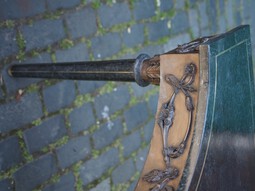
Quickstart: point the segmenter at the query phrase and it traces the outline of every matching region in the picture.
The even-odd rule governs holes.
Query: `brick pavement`
[[[95,191],[102,190],[106,191],[133,190],[146,157],[153,127],[158,95],[158,88],[151,86],[142,89],[133,83],[68,81],[33,79],[14,79],[9,77],[6,70],[11,63],[55,62],[109,59],[128,58],[135,58],[138,54],[143,52],[152,55],[165,52],[183,43],[200,36],[223,32],[240,24],[251,24],[251,30],[253,38],[253,51],[255,47],[255,1],[251,0],[240,1],[224,0],[139,0],[132,1],[122,0],[94,0],[40,0],[35,3],[31,0],[0,1],[0,67],[1,71],[0,92],[0,185],[1,191],[13,190],[22,191],[36,190],[51,191],[63,190],[74,191],[88,190]]]

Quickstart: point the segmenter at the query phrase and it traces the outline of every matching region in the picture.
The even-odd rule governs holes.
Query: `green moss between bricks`
[[[45,185],[53,184],[59,182],[60,180],[60,175],[58,174],[54,174],[51,178],[38,187],[32,190],[35,191],[40,191],[44,189],[42,188],[46,186]]]
[[[187,0],[185,1],[184,10],[189,11],[190,7],[190,2]]]
[[[156,5],[156,10],[159,10],[160,8],[160,0],[154,0],[154,1]]]
[[[22,61],[20,60],[24,60],[25,54],[25,48],[26,44],[25,46],[25,41],[23,36],[20,31],[18,31],[16,37],[16,41],[19,49],[18,56],[17,54],[16,59]]]
[[[131,153],[131,159],[132,157],[134,161],[135,160],[137,156],[137,151],[135,151]]]
[[[166,16],[165,17],[169,18],[173,18],[175,16],[176,12],[176,10],[174,9],[170,9],[172,10],[162,13]]]
[[[37,84],[33,84],[31,85],[26,89],[26,93],[38,92],[39,90],[39,86],[38,88]]]
[[[26,161],[26,162],[30,162],[33,161],[33,156],[29,153],[23,140],[20,140],[19,143],[22,153],[23,156]]]
[[[15,22],[12,20],[7,20],[5,21],[0,23],[0,27],[3,28],[13,28],[15,26]]]
[[[29,26],[32,26],[34,22],[33,19],[28,19],[27,22]]]
[[[75,107],[80,107],[84,104],[89,102],[93,102],[94,101],[94,97],[93,96],[89,94],[84,94],[86,95],[78,95],[75,100],[74,103]]]
[[[49,152],[49,151],[48,147],[45,147],[41,149],[41,152],[45,153]]]
[[[108,59],[113,60],[119,59],[119,58],[128,54],[132,54],[130,55],[135,54],[133,55],[137,54],[137,51],[138,53],[141,49],[142,48],[141,45],[138,45],[132,48],[125,47],[123,44],[122,47],[120,51],[116,54],[112,56]]]
[[[60,175],[56,174],[55,174],[50,178],[49,183],[51,184],[59,182],[60,178]]]
[[[92,8],[96,10],[100,8],[101,4],[100,0],[94,0],[92,3]]]
[[[130,187],[130,183],[129,182],[131,182],[131,183],[138,180],[140,175],[140,172],[136,171],[134,175],[130,178],[130,181],[126,183],[119,184],[117,185],[113,185],[111,189],[111,191],[121,191],[126,190]]]
[[[17,137],[21,139],[23,138],[23,132],[20,130],[16,132]]]
[[[66,116],[70,115],[70,114],[73,110],[73,108],[67,108],[60,110],[60,113]]]
[[[50,144],[48,147],[50,151],[54,150],[54,149],[63,145],[67,143],[69,139],[69,137],[67,136],[65,136],[63,137],[54,143]]]
[[[40,55],[40,53],[35,50],[32,50],[30,54],[32,57],[36,57]]]
[[[124,146],[122,144],[120,139],[117,139],[114,144],[115,149],[116,148],[118,148],[119,152],[119,155],[120,163],[124,162],[124,158],[123,154],[124,150]]]
[[[40,119],[36,119],[38,120],[34,120],[31,124],[34,126],[38,126],[42,124],[42,120]]]
[[[106,4],[110,6],[111,6],[115,3],[113,2],[116,2],[116,0],[106,0]]]
[[[16,134],[19,139],[19,145],[21,149],[22,154],[26,162],[30,162],[33,161],[33,157],[28,151],[26,147],[25,143],[23,139],[23,132],[20,130],[16,132]]]
[[[133,176],[132,176],[130,180],[131,182],[136,181],[138,180],[140,176],[140,172],[138,171],[137,170]]]
[[[81,0],[81,4],[84,5],[86,5],[87,1],[85,0]]]
[[[23,37],[23,36],[19,30],[18,32],[16,38],[18,46],[20,50],[24,51],[25,47],[25,41]]]
[[[65,136],[63,137],[54,143],[50,144],[47,146],[41,149],[41,152],[46,153],[52,151],[56,148],[61,146],[67,143],[69,139],[69,137],[67,136]]]
[[[129,183],[121,183],[123,184],[113,185],[111,190],[114,191],[120,191],[127,190],[129,186]]]
[[[71,129],[71,124],[69,120],[68,121],[68,117],[64,117],[66,118],[66,120],[65,124],[67,129]]]
[[[118,117],[123,113],[121,110],[120,110],[116,112],[110,116],[110,120],[114,120]]]
[[[134,96],[132,96],[129,103],[130,106],[136,105],[139,101],[137,100],[139,99]]]
[[[44,187],[48,185],[54,184],[59,182],[62,175],[63,176],[66,172],[67,174],[67,170],[65,170],[67,169],[63,170],[62,170],[60,175],[60,173],[52,175],[50,179],[49,179],[41,185],[35,189],[32,190],[34,191],[39,191],[43,190]]]
[[[92,157],[95,159],[96,158],[100,155],[100,151],[98,150],[93,149],[91,152],[92,153]]]
[[[170,19],[173,18],[176,13],[177,12],[173,9],[170,10],[166,12],[157,11],[156,14],[156,16],[155,16],[151,18],[150,17],[150,22],[155,22],[166,19]]]
[[[48,12],[43,15],[43,18],[46,19],[58,19],[62,14],[63,16],[64,11],[62,10],[58,10],[54,12]]]
[[[9,170],[7,171],[1,171],[0,174],[0,180],[2,180],[8,178],[12,178],[13,174],[19,169],[19,166],[17,165],[13,167]]]
[[[134,95],[134,90],[129,82],[128,86],[128,90],[130,94],[130,95]]]
[[[50,54],[52,52],[52,48],[53,47],[49,46],[46,48],[46,52]]]
[[[162,45],[167,43],[169,41],[169,37],[165,36],[167,37],[163,37],[158,40],[157,40],[156,44],[158,45]]]
[[[136,24],[136,21],[130,21],[130,22],[118,24],[113,26],[110,30],[112,31],[110,32],[118,32],[126,30],[127,28],[132,26],[132,25]]]
[[[55,82],[51,79],[47,79],[42,82],[44,82],[44,86],[48,87],[49,86],[53,85],[54,83]]]
[[[148,46],[150,44],[149,37],[149,31],[147,27],[145,25],[144,30],[144,47]]]
[[[89,129],[88,133],[89,132],[91,134],[95,132],[96,130],[100,128],[100,123],[98,124],[92,125]]]
[[[56,63],[57,61],[55,53],[53,53],[52,52],[51,57],[52,62]]]
[[[108,169],[107,172],[102,175],[98,179],[87,185],[85,190],[89,190],[93,188],[94,188],[103,181],[110,177],[114,169],[114,167],[112,167]]]
[[[122,123],[123,127],[123,131],[125,135],[128,131],[128,130],[126,122],[124,122]]]
[[[74,44],[72,40],[68,39],[63,39],[60,43],[60,47],[63,49],[67,49],[72,47]]]
[[[141,147],[140,148],[142,149],[148,146],[148,142],[147,144],[144,140],[141,144]]]
[[[79,174],[79,170],[82,164],[82,161],[80,161],[78,162],[72,166],[72,168],[74,175],[78,175]]]
[[[116,82],[107,82],[101,89],[100,87],[99,94],[101,95],[112,92],[114,89],[115,87],[116,89]]]
[[[97,34],[95,35],[100,36],[101,36],[107,33],[106,29],[103,27],[101,23],[99,18],[97,18],[98,23],[97,21],[98,24]]]
[[[83,191],[83,184],[81,178],[77,177],[79,178],[76,178],[76,184],[75,185],[76,191]]]
[[[91,61],[95,60],[94,55],[91,53],[89,53],[89,60]]]
[[[134,5],[137,0],[129,0],[128,3],[129,1],[129,6],[132,11],[134,9]]]
[[[199,37],[197,36],[195,36],[192,31],[190,27],[187,31],[187,32],[190,36],[191,41],[192,40],[194,40]]]
[[[87,48],[91,48],[92,47],[92,43],[91,40],[86,40],[86,38],[82,38],[81,41],[82,42],[86,43],[87,47]]]
[[[80,160],[79,162],[73,165],[72,167],[73,173],[75,177],[75,185],[76,191],[83,191],[83,186],[81,178],[79,176],[79,170],[81,167],[82,163]]]

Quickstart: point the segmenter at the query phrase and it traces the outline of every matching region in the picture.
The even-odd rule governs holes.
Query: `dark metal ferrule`
[[[148,86],[150,83],[150,81],[147,81],[143,79],[142,72],[142,67],[144,63],[144,61],[150,59],[150,57],[146,54],[140,54],[135,61],[134,72],[135,76],[135,80],[137,84],[143,87]]]

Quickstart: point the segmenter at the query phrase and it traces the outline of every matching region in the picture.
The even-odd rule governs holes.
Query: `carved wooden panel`
[[[177,54],[166,54],[160,56],[160,79],[160,94],[157,111],[153,136],[150,149],[147,158],[141,177],[137,185],[136,191],[157,190],[176,190],[182,177],[188,154],[194,129],[194,116],[196,112],[199,76],[199,61],[198,54],[187,54],[183,55]],[[164,118],[164,115],[169,117]]]

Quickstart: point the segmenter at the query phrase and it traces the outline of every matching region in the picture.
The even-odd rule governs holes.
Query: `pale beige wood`
[[[199,71],[199,55],[194,53],[195,54],[166,54],[160,56],[160,91],[159,96],[158,107],[156,117],[158,115],[161,105],[169,100],[173,92],[173,88],[165,82],[164,77],[167,74],[174,74],[179,80],[183,75],[185,66],[190,63],[194,63],[197,67],[197,71]],[[154,129],[149,152],[142,172],[135,191],[146,191],[155,185],[146,182],[141,178],[149,172],[154,169],[158,169],[165,170],[165,165],[162,153],[163,146],[162,135],[161,130],[157,123],[157,118]],[[187,129],[187,125],[189,120],[189,115],[185,105],[185,96],[181,93],[179,93],[176,98],[175,103],[175,113],[174,122],[173,126],[169,129],[168,143],[174,146],[178,146],[183,139],[185,135]],[[194,130],[194,126],[195,120],[193,120],[192,128],[190,134],[185,151],[180,157],[171,160],[171,165],[179,169],[179,176],[175,179],[169,182],[169,185],[173,186],[176,190],[180,182],[182,175],[183,171],[185,167]],[[191,94],[195,108],[193,113],[195,116],[197,105],[198,98],[198,94],[199,93],[195,92]],[[197,90],[199,86],[199,72],[197,72],[193,85]]]

